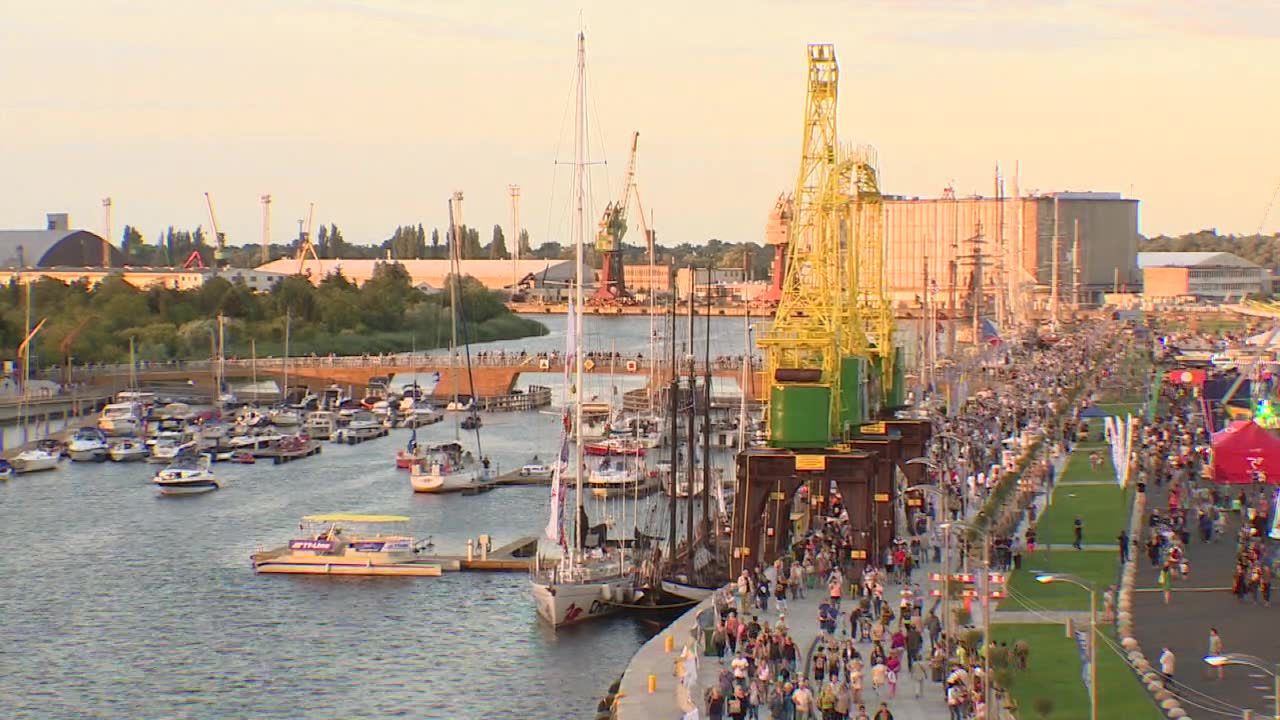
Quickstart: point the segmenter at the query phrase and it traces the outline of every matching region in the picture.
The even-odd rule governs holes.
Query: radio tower
[[[517,294],[520,279],[519,274],[519,266],[521,249],[519,209],[520,185],[512,184],[508,188],[511,199],[512,227],[512,235],[514,244],[513,261],[513,281],[511,290],[513,297]]]

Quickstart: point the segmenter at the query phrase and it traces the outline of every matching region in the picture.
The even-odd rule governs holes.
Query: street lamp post
[[[1088,592],[1090,596],[1090,633],[1088,646],[1089,654],[1089,676],[1090,720],[1097,720],[1098,716],[1097,657],[1097,594],[1096,587],[1088,581],[1074,575],[1065,574],[1043,573],[1037,575],[1035,579],[1040,583],[1049,584],[1056,582],[1066,582],[1080,587]]]
[[[1273,697],[1274,705],[1273,710],[1274,720],[1280,720],[1280,664],[1273,664],[1255,656],[1238,653],[1231,653],[1223,655],[1211,655],[1204,658],[1206,663],[1214,667],[1221,667],[1229,665],[1239,665],[1254,668],[1271,676],[1273,681]]]
[[[947,524],[943,523],[939,525],[943,530],[942,571],[943,576],[942,607],[943,613],[942,624],[943,638],[948,637],[950,624],[949,617],[949,588],[950,566],[949,534]],[[945,504],[946,493],[936,485],[919,484],[905,488],[904,494],[917,490],[933,494],[939,498],[939,509]],[[908,463],[920,461],[932,470],[936,470],[936,466],[922,458],[916,458]]]

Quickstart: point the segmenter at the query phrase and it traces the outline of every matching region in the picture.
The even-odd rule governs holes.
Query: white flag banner
[[[1123,421],[1117,416],[1109,416],[1104,418],[1104,427],[1106,440],[1110,443],[1112,461],[1115,478],[1118,485],[1126,488],[1130,478],[1130,470],[1133,454],[1132,442],[1137,421],[1130,413]]]

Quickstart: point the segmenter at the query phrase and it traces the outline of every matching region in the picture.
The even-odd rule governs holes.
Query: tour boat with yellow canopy
[[[380,530],[385,525],[401,525],[409,521],[410,517],[395,515],[369,515],[345,513],[306,515],[298,525],[303,535],[290,541],[286,546],[258,552],[251,556],[255,572],[262,573],[380,576],[440,576],[442,572],[440,565],[419,559],[418,554],[430,541],[419,542],[412,536],[401,534],[384,534]]]

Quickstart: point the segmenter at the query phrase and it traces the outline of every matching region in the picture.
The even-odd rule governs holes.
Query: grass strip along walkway
[[[993,638],[998,643],[1003,642],[1012,648],[1017,641],[1024,640],[1029,648],[1027,670],[1009,670],[1006,677],[1009,689],[1018,706],[1018,718],[1032,720],[1043,717],[1049,720],[1084,720],[1090,717],[1088,692],[1082,678],[1082,662],[1075,638],[1066,637],[1064,625],[1055,623],[998,625],[993,625]],[[1116,654],[1106,643],[1100,643],[1098,649],[1099,717],[1123,720],[1160,720],[1163,715],[1130,669],[1125,659]],[[1046,716],[1037,712],[1037,701],[1041,698],[1052,700],[1052,709]]]
[[[1076,551],[1068,548],[1050,551],[1042,550],[1024,556],[1021,569],[1014,571],[1008,579],[1007,587],[1009,596],[999,602],[998,611],[1070,610],[1087,611],[1089,607],[1089,595],[1085,590],[1069,583],[1038,583],[1034,577],[1041,572],[1072,574],[1092,583],[1099,591],[1099,615],[1103,612],[1101,592],[1118,582],[1118,551]],[[1020,598],[1026,598],[1026,604]]]

